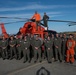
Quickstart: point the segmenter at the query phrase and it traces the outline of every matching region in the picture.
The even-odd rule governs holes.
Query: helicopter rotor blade
[[[71,21],[59,20],[49,20],[47,21],[56,22],[65,22],[76,23],[75,21]]]
[[[29,18],[25,18],[15,17],[0,17],[1,18],[5,19],[3,18],[8,19],[24,19],[24,20]]]
[[[17,21],[13,22],[10,22],[4,23],[4,25],[9,24],[21,22],[27,22],[25,21]]]
[[[49,20],[47,21],[56,22],[65,22],[76,23],[76,21],[72,21],[60,20]],[[28,20],[28,18],[24,18],[16,17],[0,17],[1,18],[3,18],[8,19],[6,18],[11,19],[23,19],[26,20],[24,19]],[[41,21],[43,21],[42,19]]]

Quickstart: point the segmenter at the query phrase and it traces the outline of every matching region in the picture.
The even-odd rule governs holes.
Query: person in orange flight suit
[[[75,46],[74,51],[75,49],[75,56],[74,54],[75,61],[76,59],[76,34],[74,34]]]
[[[32,16],[31,20],[35,20],[36,24],[36,30],[38,30],[38,25],[40,22],[41,18],[40,14],[36,11],[34,15]]]
[[[67,49],[66,54],[67,58],[66,56],[66,62],[69,63],[69,61],[72,65],[74,62],[74,57],[75,51],[74,53],[75,42],[73,38],[73,35],[71,34],[70,33],[69,38],[67,42]]]

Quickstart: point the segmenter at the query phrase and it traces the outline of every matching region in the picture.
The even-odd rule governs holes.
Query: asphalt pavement
[[[23,58],[20,60],[12,59],[14,60],[6,60],[8,59],[4,60],[1,58],[0,59],[0,75],[76,75],[76,62],[75,60],[74,64],[67,63],[61,62],[63,63],[57,62],[48,63],[46,60],[43,60],[40,64],[39,60],[37,63],[34,63],[32,59],[31,63],[25,62],[27,63],[23,63]]]

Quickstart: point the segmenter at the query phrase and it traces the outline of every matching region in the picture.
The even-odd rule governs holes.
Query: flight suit
[[[44,38],[43,45],[44,43],[44,60],[47,56],[47,53],[46,50],[47,52],[46,48],[46,44],[47,38]]]
[[[50,18],[46,15],[44,15],[43,18],[44,26],[48,28],[47,20]]]
[[[67,49],[66,53],[67,57],[66,58],[66,62],[70,62],[73,63],[74,61],[74,56],[75,52],[74,49],[75,45],[75,41],[72,39],[73,40],[68,39],[67,44]]]
[[[53,50],[52,52],[53,48],[52,50],[53,44],[53,40],[51,38],[49,41],[48,39],[45,43],[47,54],[48,62],[52,62]]]
[[[76,37],[74,38],[75,42],[75,46],[74,48],[75,52],[75,60],[76,58]]]
[[[2,53],[1,42],[1,38],[0,40],[0,58],[2,57]]]
[[[54,40],[55,52],[55,58],[56,62],[58,59],[58,55],[59,55],[60,63],[62,60],[61,47],[62,41],[60,37],[56,37]]]
[[[14,58],[13,57],[13,55],[14,53],[14,57],[17,59],[16,49],[15,45],[16,47],[16,40],[14,39],[9,41],[10,51],[10,59]]]
[[[3,59],[8,58],[8,50],[7,52],[8,41],[6,40],[2,40],[0,41],[1,43],[2,53],[2,57]]]
[[[41,17],[39,13],[36,14],[35,13],[31,19],[35,19],[36,21],[40,21],[41,19]]]
[[[52,56],[54,60],[55,56],[55,52],[54,41],[54,36],[51,37],[51,38],[53,41],[53,47],[52,45],[53,52],[53,56]]]
[[[18,58],[20,61],[21,57],[21,53],[23,50],[23,39],[17,39],[17,46],[16,47],[18,51]]]
[[[30,46],[30,41],[28,40],[25,41],[24,39],[23,46],[23,53],[24,57],[24,61],[25,63],[28,57],[28,62],[30,62],[30,48],[29,50]]]
[[[34,60],[36,63],[37,59],[37,53],[39,57],[39,59],[40,63],[41,61],[41,47],[42,43],[41,45],[41,40],[38,39],[37,41],[36,38],[33,42],[34,54]]]
[[[38,30],[38,24],[40,23],[41,17],[39,13],[36,14],[35,13],[31,19],[35,19],[36,25],[36,30]]]
[[[0,46],[0,59],[2,56],[2,50]]]
[[[34,57],[34,49],[33,45],[34,37],[32,37],[31,39],[30,37],[30,42],[31,46],[30,51],[31,58]]]
[[[67,47],[66,46],[67,38],[63,38],[62,41],[62,55],[64,61],[65,59],[66,51]]]

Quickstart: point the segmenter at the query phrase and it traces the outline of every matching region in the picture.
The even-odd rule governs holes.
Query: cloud
[[[29,13],[30,14],[27,13],[25,14],[1,14],[0,17],[22,17],[20,18],[24,17],[22,18],[26,17],[29,17],[33,15]]]
[[[58,15],[53,15],[49,16],[51,18],[56,17],[60,17],[65,15],[60,15],[62,14]]]
[[[57,14],[61,14],[63,12],[47,12],[48,15]]]
[[[3,23],[7,22],[10,22],[19,21],[23,20],[22,21],[24,20],[25,21],[31,17],[33,15],[31,14],[27,14],[29,13],[25,14],[4,14],[0,15],[0,17],[13,17],[13,18],[9,19],[11,18],[0,18],[0,22],[5,22]],[[22,18],[26,18],[24,19],[14,19],[14,16],[15,17]]]
[[[26,18],[27,17],[29,18],[34,15],[31,13],[24,13],[26,14],[21,13],[19,14],[1,14],[0,17],[15,17]],[[57,11],[59,12],[55,11],[53,12],[52,10],[51,12],[47,12],[47,15],[50,15],[48,16],[53,15],[59,15],[64,13]],[[42,17],[44,13],[42,12],[40,14]]]
[[[0,12],[5,11],[17,11],[26,10],[30,10],[37,9],[35,10],[40,9],[49,9],[62,8],[76,8],[76,5],[42,5],[35,3],[31,5],[29,4],[25,6],[21,7],[15,7],[11,8],[13,7],[7,8],[0,8]]]
[[[17,11],[26,10],[39,9],[44,9],[49,8],[47,6],[37,5],[39,4],[35,4],[33,5],[28,5],[21,7],[8,8],[0,8],[0,12],[3,11]]]
[[[19,21],[24,20],[26,20],[32,17],[34,15],[32,13],[28,13],[22,14],[23,13],[19,14],[1,14],[0,17],[13,17],[26,18],[24,19],[12,19],[8,18],[4,19],[5,18],[0,18],[0,22],[6,22],[17,21],[21,20]],[[52,10],[51,12],[47,12],[47,14],[50,18],[55,17],[63,16],[61,15],[64,13],[57,11],[59,12],[55,11],[53,12]],[[41,17],[43,17],[43,13],[41,11],[40,15],[41,13]]]

